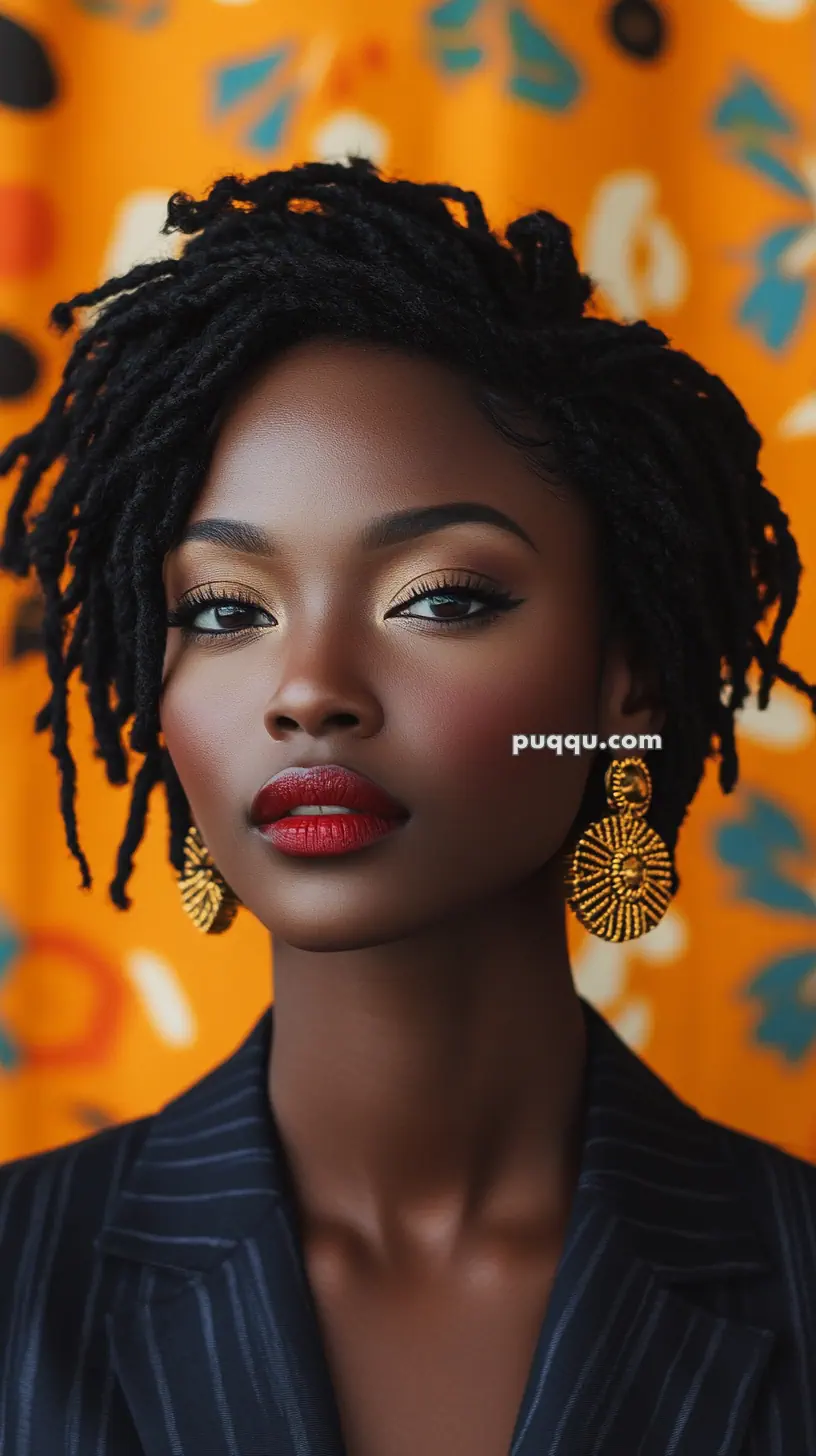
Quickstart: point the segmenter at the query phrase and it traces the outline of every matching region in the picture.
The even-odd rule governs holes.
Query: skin
[[[269,933],[274,957],[275,1037],[269,1072],[269,1099],[289,1155],[311,1278],[325,1313],[328,1345],[353,1385],[355,1336],[378,1311],[381,1334],[399,1320],[425,1329],[434,1289],[470,1320],[488,1310],[497,1342],[523,1332],[513,1392],[526,1369],[564,1234],[579,1164],[586,1033],[567,953],[561,850],[578,812],[593,756],[510,750],[514,733],[654,732],[663,722],[616,644],[601,650],[596,538],[589,512],[574,492],[547,486],[477,411],[463,383],[441,364],[374,347],[319,339],[291,350],[255,375],[228,411],[191,521],[231,517],[275,533],[275,557],[253,557],[214,543],[190,542],[167,556],[164,572],[168,606],[205,583],[251,593],[259,608],[239,619],[261,627],[234,639],[184,641],[178,628],[169,629],[161,713],[163,733],[199,829],[224,877]],[[360,852],[326,858],[288,858],[272,848],[248,820],[252,797],[285,766],[337,762],[373,778],[412,812],[405,827]],[[492,505],[511,517],[531,541],[486,523],[463,523],[383,550],[361,550],[355,538],[373,516],[456,500]],[[427,596],[406,606],[423,577],[472,575],[507,592],[521,604],[476,627],[456,624],[484,610],[472,597],[440,619]],[[212,627],[213,610],[203,607],[196,622]]]

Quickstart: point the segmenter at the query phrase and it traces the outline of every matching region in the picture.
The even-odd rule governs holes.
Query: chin
[[[346,952],[366,949],[398,941],[414,933],[423,927],[407,920],[384,919],[378,922],[369,917],[358,914],[332,918],[311,913],[307,918],[268,915],[263,920],[275,942],[284,943],[298,950],[312,952]]]

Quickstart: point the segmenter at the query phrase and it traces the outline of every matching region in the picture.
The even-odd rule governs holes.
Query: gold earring
[[[590,825],[573,850],[567,874],[567,900],[580,923],[593,934],[612,943],[641,937],[661,920],[671,900],[672,865],[669,850],[658,834],[643,821],[653,794],[650,774],[643,759],[628,757],[610,762],[603,780],[609,806],[619,811]]]
[[[234,920],[241,902],[227,884],[216,867],[196,827],[192,826],[187,835],[184,847],[184,872],[178,877],[183,907],[195,926],[204,933],[217,934],[226,931]]]

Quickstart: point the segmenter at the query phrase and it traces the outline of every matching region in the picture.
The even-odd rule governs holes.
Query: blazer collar
[[[676,1287],[767,1271],[771,1264],[738,1187],[723,1134],[678,1098],[633,1054],[589,1003],[582,1002],[588,1031],[583,1154],[566,1240],[517,1425],[511,1455],[606,1456],[631,1447],[642,1455],[707,1456],[735,1456],[775,1335],[710,1313]],[[301,1251],[288,1166],[267,1098],[267,1066],[275,1020],[270,1006],[235,1053],[156,1115],[95,1247],[120,1264],[117,1296],[107,1319],[116,1368],[146,1450],[157,1456],[208,1450],[223,1456],[266,1450],[301,1456],[343,1456],[338,1415]],[[683,1393],[695,1379],[711,1397],[691,1408]],[[678,1382],[676,1407],[664,1394],[670,1369]],[[610,1370],[616,1372],[609,1406]]]
[[[581,1000],[588,1031],[583,1151],[577,1187],[584,1191],[597,1190],[626,1224],[639,1254],[672,1283],[764,1269],[769,1262],[738,1188],[719,1128],[699,1116],[646,1067],[588,1002]],[[269,1006],[238,1050],[188,1090],[171,1101],[153,1118],[139,1156],[96,1245],[104,1252],[174,1270],[204,1271],[220,1261],[281,1200],[289,1207],[292,1193],[287,1162],[268,1100],[267,1071],[274,1020]]]
[[[273,1008],[269,1006],[236,1051],[193,1086],[163,1107],[151,1120],[143,1145],[96,1245],[104,1253],[180,1272],[203,1272],[219,1263],[281,1200],[287,1188],[287,1165],[268,1099],[267,1071],[273,1024]]]

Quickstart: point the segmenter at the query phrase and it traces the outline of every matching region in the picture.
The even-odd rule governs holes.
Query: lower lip
[[[406,821],[365,813],[301,815],[287,816],[261,827],[261,831],[274,847],[285,854],[293,856],[319,856],[340,855],[358,850],[384,837],[402,825]]]

